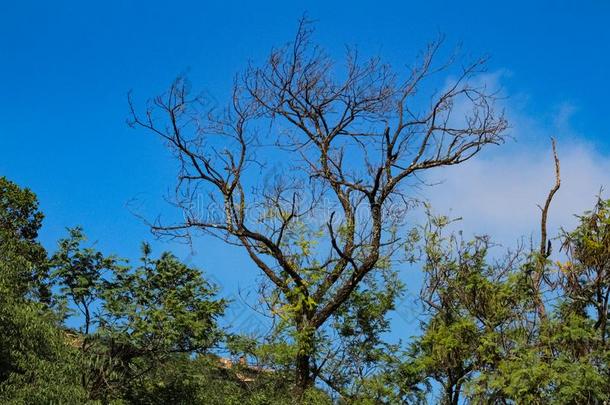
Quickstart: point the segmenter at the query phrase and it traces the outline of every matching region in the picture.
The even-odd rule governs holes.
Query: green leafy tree
[[[39,211],[36,196],[30,191],[22,188],[2,177],[0,181],[0,402],[41,404],[56,403],[80,403],[85,397],[78,381],[78,352],[69,346],[60,325],[60,320],[47,304],[50,294],[45,276],[47,268],[46,252],[36,239],[44,215]]]
[[[175,354],[203,354],[218,346],[224,334],[217,324],[218,318],[223,314],[226,304],[224,300],[215,298],[218,289],[203,278],[201,272],[180,262],[176,257],[169,253],[164,253],[157,259],[152,259],[149,245],[143,244],[142,265],[132,270],[124,268],[117,272],[113,280],[104,284],[103,316],[98,334],[112,349],[111,356],[131,365],[124,377],[127,381],[137,380],[140,375],[161,366]]]
[[[424,381],[430,377],[442,387],[440,395],[442,403],[457,404],[463,398],[465,390],[476,376],[495,366],[507,353],[506,340],[514,328],[518,329],[522,314],[528,311],[527,290],[524,277],[520,274],[518,253],[509,255],[506,259],[495,264],[488,263],[489,238],[480,236],[468,242],[453,234],[446,235],[446,228],[451,222],[448,218],[431,216],[428,226],[424,229],[425,281],[421,296],[427,318],[423,325],[423,334],[412,342],[410,354],[415,357],[404,366],[414,375],[419,374]]]
[[[602,328],[604,314],[599,309],[608,286],[603,277],[606,264],[604,242],[605,202],[600,202],[594,211],[585,214],[576,230],[564,233],[562,238],[569,260],[565,263],[553,264],[537,251],[510,254],[502,259],[489,259],[489,238],[480,238],[467,242],[453,235],[445,236],[443,231],[450,222],[444,217],[432,218],[425,232],[425,282],[422,298],[428,317],[423,325],[423,334],[413,341],[408,356],[395,375],[407,385],[432,379],[441,387],[436,393],[442,403],[455,404],[465,400],[474,402],[555,404],[576,403],[603,403],[609,396],[608,349]],[[535,295],[532,272],[543,273],[547,289],[540,295]],[[544,299],[547,308],[539,307]]]
[[[53,273],[67,308],[76,308],[82,321],[77,339],[85,360],[82,371],[82,383],[92,400],[131,399],[133,387],[142,380],[151,379],[150,373],[180,353],[190,355],[206,352],[218,344],[223,334],[217,324],[217,318],[221,316],[226,305],[223,300],[215,298],[216,288],[203,279],[201,272],[182,263],[170,253],[164,253],[157,259],[152,258],[150,246],[143,244],[142,265],[136,268],[121,264],[117,258],[105,255],[91,247],[82,247],[85,238],[81,230],[77,228],[70,231],[69,237],[60,241],[58,251],[53,257]]]
[[[11,281],[14,285],[13,293],[18,296],[34,296],[41,299],[48,299],[49,293],[48,288],[45,284],[47,268],[47,252],[37,240],[38,234],[44,215],[39,210],[37,198],[33,192],[28,189],[20,187],[4,177],[0,177],[0,248],[3,253],[0,259],[5,263],[10,264],[11,269],[4,272],[2,276],[7,283]]]
[[[607,342],[607,330],[606,321],[608,314],[607,302],[610,286],[608,276],[608,250],[610,240],[608,230],[608,202],[599,200],[594,209],[579,217],[581,223],[572,231],[563,231],[561,236],[562,246],[567,255],[567,261],[544,264],[549,268],[554,267],[554,272],[546,272],[545,277],[549,290],[544,296],[552,305],[545,316],[540,316],[539,300],[534,300],[536,310],[531,312],[528,318],[539,321],[521,330],[528,333],[513,334],[511,351],[499,362],[497,368],[480,377],[491,390],[484,391],[486,399],[493,393],[497,397],[524,403],[604,403],[610,399],[609,346]],[[523,267],[523,272],[529,276],[532,272],[532,266],[539,266],[539,257],[533,257]]]
[[[593,210],[585,213],[580,219],[580,224],[574,231],[562,233],[563,247],[567,252],[569,261],[560,266],[561,273],[560,282],[565,293],[566,303],[572,311],[593,319],[595,329],[602,343],[606,344],[610,335],[610,326],[608,322],[610,297],[610,201],[600,199]]]
[[[102,297],[105,281],[121,268],[117,259],[111,256],[106,256],[92,247],[82,248],[82,244],[86,239],[81,228],[68,229],[69,237],[59,241],[58,250],[51,259],[52,269],[52,276],[61,290],[57,297],[63,309],[67,310],[66,316],[78,315],[83,317],[82,328],[78,331],[84,335],[83,348],[87,346],[87,339],[100,320],[95,311]],[[68,302],[72,307],[65,307]]]

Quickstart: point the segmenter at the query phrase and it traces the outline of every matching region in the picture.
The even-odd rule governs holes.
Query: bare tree
[[[560,188],[561,184],[560,167],[560,162],[557,152],[555,139],[551,138],[553,156],[555,171],[555,182],[548,194],[543,206],[538,206],[541,211],[541,219],[540,226],[541,230],[540,245],[538,253],[538,258],[531,273],[532,289],[533,298],[539,320],[542,322],[546,320],[546,309],[543,301],[544,289],[543,281],[547,281],[549,285],[545,272],[547,268],[547,262],[552,252],[552,245],[551,241],[547,236],[547,223],[549,211],[553,198]]]
[[[438,66],[434,62],[443,40],[431,43],[416,64],[404,74],[395,71],[375,57],[361,62],[356,51],[348,49],[345,69],[338,71],[330,57],[311,41],[311,25],[302,19],[293,42],[273,51],[262,66],[250,66],[235,81],[230,102],[224,109],[208,108],[206,98],[191,96],[186,80],[179,78],[165,94],[151,100],[146,111],[139,114],[130,99],[133,125],[147,129],[165,139],[180,164],[174,204],[185,212],[185,221],[173,224],[154,223],[154,230],[161,235],[190,236],[195,229],[221,238],[229,243],[241,246],[278,292],[275,308],[294,325],[297,350],[295,362],[297,395],[314,383],[317,374],[310,358],[315,349],[315,334],[352,293],[366,275],[378,268],[381,262],[393,259],[402,243],[396,230],[402,217],[391,214],[390,206],[407,202],[406,186],[417,183],[419,174],[433,168],[459,164],[477,155],[486,145],[502,143],[507,125],[502,112],[495,111],[496,95],[472,80],[484,70],[485,59],[459,66],[453,57]],[[427,89],[427,79],[442,72],[449,74],[441,89],[432,91],[429,98],[419,93]],[[197,212],[202,203],[222,207],[216,217]]]

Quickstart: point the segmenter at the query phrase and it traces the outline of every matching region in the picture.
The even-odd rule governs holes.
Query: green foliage
[[[10,245],[15,248],[16,252],[33,263],[44,261],[45,255],[41,246],[36,240],[43,219],[43,215],[38,209],[38,203],[35,194],[28,189],[24,189],[6,179],[5,177],[0,177],[0,242],[3,245]]]
[[[330,339],[329,335],[325,343],[328,354],[323,372],[327,381],[332,382],[333,387],[346,397],[355,398],[375,397],[379,388],[379,378],[374,374],[394,360],[392,353],[398,350],[398,344],[390,344],[385,341],[385,334],[390,331],[389,313],[394,310],[397,299],[404,293],[404,285],[399,279],[397,273],[388,268],[379,270],[378,277],[371,275],[365,278],[359,287],[339,309],[333,318],[332,329],[328,332],[336,331],[336,339]]]
[[[599,310],[603,303],[596,300],[594,290],[603,297],[608,288],[608,279],[603,279],[607,248],[602,248],[604,242],[610,247],[610,239],[603,235],[607,215],[604,206],[598,204],[596,211],[584,215],[577,230],[564,234],[564,243],[571,259],[567,264],[558,264],[560,271],[552,272],[547,262],[541,263],[536,253],[509,255],[502,260],[491,261],[488,257],[489,243],[487,237],[464,241],[452,235],[446,237],[443,231],[450,222],[445,218],[432,218],[425,234],[426,282],[421,295],[429,317],[424,324],[423,334],[414,341],[401,371],[407,370],[406,385],[412,384],[410,376],[418,376],[422,383],[431,378],[441,385],[439,396],[444,403],[456,403],[464,399],[475,402],[528,403],[601,403],[608,400],[610,381],[608,370],[608,348],[602,326],[608,309]],[[532,273],[536,271],[544,273],[549,287],[547,301],[554,303],[543,317],[532,297]]]
[[[50,297],[44,278],[46,271],[46,253],[36,239],[42,218],[35,195],[28,190],[22,189],[4,178],[0,178],[0,402],[37,404],[60,403],[79,403],[86,396],[78,381],[78,353],[66,344],[66,338],[59,326],[59,320],[44,302]]]
[[[601,403],[609,398],[608,387],[607,353],[591,350],[595,337],[591,323],[580,317],[557,318],[551,321],[549,337],[553,351],[550,357],[536,345],[521,343],[511,351],[510,355],[498,362],[497,367],[480,376],[471,396],[485,398],[494,397],[511,399],[519,403],[537,403],[541,404],[552,403],[560,404],[571,403]],[[476,392],[484,386],[488,389]]]
[[[426,226],[407,235],[408,262],[415,263],[414,247],[421,246],[423,271],[421,334],[409,340],[390,343],[391,315],[404,290],[394,262],[384,255],[324,326],[315,330],[299,320],[319,305],[302,287],[294,286],[289,295],[273,290],[265,302],[280,319],[267,337],[252,337],[227,333],[218,324],[228,304],[201,272],[167,252],[153,258],[150,246],[144,243],[140,262],[136,267],[87,245],[81,228],[71,229],[50,258],[36,238],[42,221],[35,195],[0,177],[0,404],[74,404],[89,403],[285,405],[295,404],[295,357],[310,356],[310,372],[318,382],[303,393],[299,403],[315,405],[339,404],[462,403],[510,403],[555,404],[602,403],[610,401],[610,353],[608,313],[610,290],[610,201],[599,201],[593,210],[581,215],[576,229],[561,232],[562,247],[568,258],[555,264],[535,252],[509,252],[503,257],[493,257],[488,236],[466,240],[447,231],[451,219],[431,216]],[[298,267],[306,287],[323,281],[314,246],[322,241],[320,233],[295,221],[284,242],[291,245],[291,262]],[[532,280],[542,274],[544,306],[543,314],[534,297],[537,292]],[[229,353],[230,361],[217,356],[224,350]],[[337,236],[343,238],[344,226],[337,229]]]
[[[46,274],[46,251],[37,240],[38,232],[42,224],[43,214],[39,211],[36,196],[28,189],[21,188],[4,177],[0,177],[0,253],[0,262],[7,264],[1,276],[6,285],[13,284],[9,292],[18,296],[30,295],[43,299],[48,299],[49,291],[44,282]]]
[[[182,263],[170,253],[164,253],[157,259],[152,258],[150,246],[144,243],[141,266],[133,269],[121,264],[114,256],[106,256],[91,247],[82,247],[85,238],[80,228],[70,230],[69,238],[60,241],[58,251],[52,258],[53,274],[67,307],[76,307],[82,316],[80,349],[84,360],[82,381],[91,399],[119,399],[130,393],[134,387],[151,378],[150,373],[162,366],[173,356],[180,353],[187,354],[204,353],[218,343],[223,335],[216,322],[224,311],[226,304],[222,299],[215,299],[216,288],[203,279],[201,272]]]
[[[82,249],[81,245],[86,239],[81,228],[68,229],[69,237],[58,242],[58,250],[51,259],[52,276],[59,288],[59,293],[55,298],[61,309],[70,308],[66,306],[71,303],[84,318],[84,324],[81,332],[87,336],[98,320],[94,319],[94,306],[100,299],[105,289],[104,282],[106,277],[111,277],[113,272],[119,271],[120,267],[114,257],[106,257],[100,252],[90,247]],[[66,316],[74,315],[74,311],[67,311]]]
[[[15,302],[0,298],[0,324],[2,328],[0,335],[0,403],[37,404],[59,403],[76,404],[84,402],[87,394],[80,384],[79,354],[77,350],[67,345],[65,334],[61,331],[53,315],[41,304],[30,302]]]
[[[592,317],[595,321],[594,327],[597,331],[603,343],[607,344],[607,340],[610,336],[610,326],[608,322],[609,311],[610,281],[610,200],[604,201],[600,199],[593,210],[586,213],[579,218],[580,222],[576,229],[570,232],[563,231],[563,246],[567,253],[569,260],[564,264],[560,266],[559,281],[565,291],[564,303],[573,311],[587,317]]]
[[[156,353],[177,352],[189,353],[206,351],[217,344],[222,334],[216,323],[217,319],[224,311],[227,302],[221,299],[213,299],[218,290],[203,278],[201,272],[180,262],[174,255],[164,252],[158,260],[150,257],[150,247],[145,244],[143,250],[142,265],[135,269],[117,268],[113,280],[103,283],[102,299],[104,313],[100,321],[100,335],[118,339],[128,335],[131,344],[141,351],[145,350]]]

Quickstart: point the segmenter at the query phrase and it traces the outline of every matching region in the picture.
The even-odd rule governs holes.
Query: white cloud
[[[499,153],[493,158],[481,158],[453,168],[438,177],[444,179],[443,183],[427,190],[427,194],[436,210],[444,213],[449,212],[454,216],[462,216],[465,230],[496,235],[503,239],[528,235],[538,230],[540,214],[537,204],[542,204],[554,182],[554,171],[549,144],[548,149],[537,147],[517,152]],[[588,146],[574,142],[568,143],[559,144],[559,151],[561,163],[561,187],[552,204],[550,214],[550,228],[556,230],[560,225],[571,226],[575,223],[574,215],[592,207],[600,187],[608,183],[608,173],[610,173],[610,159],[600,156]]]
[[[467,233],[489,234],[500,242],[508,244],[523,236],[538,238],[540,211],[537,205],[543,203],[554,181],[554,169],[551,149],[550,136],[558,136],[558,152],[561,163],[561,187],[554,200],[549,215],[549,231],[555,236],[560,226],[569,228],[576,223],[575,215],[592,208],[600,188],[610,184],[610,156],[602,156],[592,144],[588,143],[584,135],[575,133],[570,126],[570,120],[578,109],[571,103],[562,103],[547,115],[537,116],[527,113],[528,97],[520,95],[504,102],[511,127],[511,134],[517,142],[511,141],[495,150],[482,153],[469,162],[430,174],[426,180],[443,183],[423,190],[424,197],[430,200],[435,211],[455,217],[463,217],[460,226]],[[496,73],[488,75],[489,87],[495,88],[503,76]]]

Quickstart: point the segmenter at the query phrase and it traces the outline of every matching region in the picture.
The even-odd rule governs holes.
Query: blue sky
[[[228,93],[233,76],[251,59],[263,58],[271,47],[290,40],[298,19],[304,12],[317,21],[316,40],[338,55],[346,44],[356,45],[366,53],[378,53],[397,66],[406,65],[425,44],[443,32],[449,45],[460,43],[470,55],[491,55],[488,78],[509,97],[505,102],[516,142],[442,179],[447,181],[428,194],[441,209],[454,209],[457,215],[483,213],[465,225],[474,231],[480,227],[509,239],[527,232],[544,184],[553,176],[548,166],[548,135],[558,136],[568,181],[562,193],[557,222],[589,204],[594,191],[605,184],[610,166],[609,74],[610,70],[610,1],[466,2],[320,2],[231,2],[175,1],[37,2],[24,0],[0,4],[0,174],[36,191],[46,218],[41,240],[51,249],[67,226],[81,225],[102,250],[133,258],[138,257],[139,241],[152,239],[147,227],[127,210],[126,204],[136,197],[149,213],[163,213],[167,208],[161,197],[172,187],[175,165],[160,141],[143,132],[130,129],[125,123],[128,113],[126,94],[130,89],[141,99],[160,93],[178,73],[188,72],[195,88],[207,90],[221,101]],[[222,284],[228,296],[251,286],[256,271],[241,252],[205,238],[195,244],[196,255],[189,258]],[[190,255],[186,247],[164,241],[157,249],[172,249],[184,258]],[[473,192],[457,199],[455,191],[467,184]],[[501,206],[503,213],[487,213],[481,206]]]

